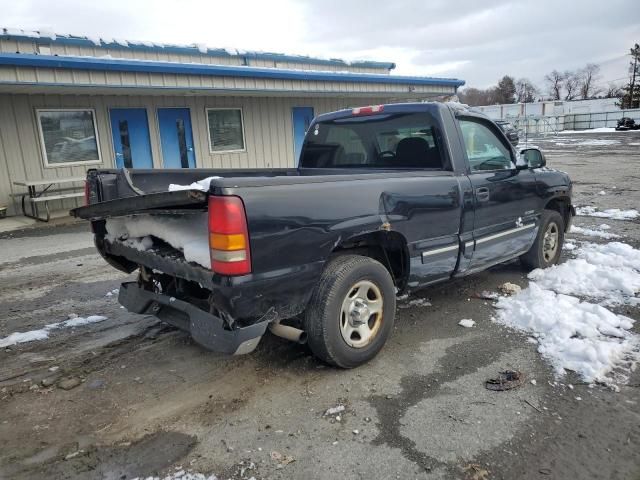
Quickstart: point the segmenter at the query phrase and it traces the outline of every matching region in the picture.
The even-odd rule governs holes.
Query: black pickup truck
[[[109,264],[127,273],[139,270],[138,281],[123,284],[118,299],[130,312],[152,315],[191,332],[192,337],[205,348],[228,353],[246,353],[252,351],[268,328],[277,335],[308,344],[314,354],[328,363],[345,368],[355,367],[376,356],[392,332],[396,307],[396,294],[470,274],[518,257],[527,268],[543,268],[557,263],[574,211],[571,202],[572,184],[567,174],[546,167],[544,155],[535,148],[516,151],[495,123],[454,103],[418,103],[381,105],[344,110],[315,117],[305,137],[298,168],[266,170],[89,170],[86,188],[87,205],[71,211],[74,216],[90,220],[98,250]]]

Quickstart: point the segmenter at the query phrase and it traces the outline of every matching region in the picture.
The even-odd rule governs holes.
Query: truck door
[[[526,252],[533,242],[537,230],[538,204],[535,175],[531,170],[516,170],[513,151],[508,142],[491,121],[476,117],[459,117],[459,124],[463,139],[469,168],[469,177],[474,193],[474,216],[473,241],[465,244],[465,250],[473,249],[469,270],[477,270]]]

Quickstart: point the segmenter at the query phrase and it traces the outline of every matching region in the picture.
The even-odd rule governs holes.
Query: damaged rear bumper
[[[191,304],[169,296],[148,291],[139,286],[136,282],[122,283],[119,293],[119,302],[128,310],[133,313],[153,315],[165,322],[190,332],[191,336],[197,343],[210,350],[228,354],[244,354],[249,353],[255,349],[267,328],[269,321],[264,321],[248,326],[231,330],[225,329],[224,321],[219,317],[204,311]]]

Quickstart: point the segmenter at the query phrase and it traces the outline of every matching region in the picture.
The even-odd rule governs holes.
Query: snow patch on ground
[[[614,127],[599,127],[601,128],[597,128],[582,130],[564,130],[557,133],[561,134],[572,134],[595,133],[612,133],[617,132]]]
[[[611,228],[607,225],[602,225],[598,226],[593,229],[572,225],[570,232],[573,233],[577,233],[582,235],[596,237],[606,239],[613,239],[620,238],[620,235],[611,232],[605,231]]]
[[[544,270],[536,269],[528,275],[531,280],[528,288],[513,297],[501,297],[495,306],[500,310],[495,321],[532,334],[538,345],[538,351],[551,362],[557,374],[562,375],[567,370],[575,371],[587,382],[598,381],[608,383],[625,380],[619,371],[631,369],[640,358],[640,337],[630,331],[634,323],[633,319],[612,312],[603,305],[638,304],[638,298],[634,296],[640,291],[640,251],[624,243],[613,242],[606,244],[585,243],[576,251],[577,258]],[[587,297],[598,302],[582,301],[575,296]]]
[[[459,321],[458,324],[459,325],[466,328],[470,328],[475,326],[476,322],[471,319],[463,319]]]
[[[207,214],[194,214],[175,217],[144,215],[108,219],[106,223],[107,234],[106,239],[111,242],[119,241],[139,250],[146,250],[152,246],[152,236],[162,239],[173,247],[183,252],[185,259],[190,262],[194,262],[207,268],[211,265],[208,239]]]
[[[0,338],[0,348],[4,348],[21,343],[25,343],[40,340],[44,340],[48,338],[51,331],[59,329],[69,328],[73,328],[90,324],[104,321],[107,317],[95,315],[86,317],[70,316],[69,320],[46,325],[41,329],[24,332],[15,332],[3,338]]]
[[[432,306],[431,302],[423,298],[417,298],[399,306],[399,308],[406,309],[404,308],[419,307],[427,307]]]
[[[570,139],[572,143],[560,142],[555,142],[555,145],[562,146],[608,146],[613,145],[620,144],[620,141],[616,140],[600,139],[577,141],[573,140],[575,139]]]
[[[498,322],[526,332],[532,332],[538,343],[538,350],[541,355],[550,361],[557,375],[564,375],[567,370],[575,371],[587,382],[599,381],[609,383],[613,381],[610,375],[613,369],[632,362],[637,361],[638,337],[629,331],[635,322],[627,317],[615,314],[600,305],[581,301],[577,298],[547,290],[532,281],[527,289],[512,297],[501,298],[495,306],[499,309]]]
[[[208,191],[210,188],[210,182],[213,180],[220,179],[223,177],[217,176],[212,176],[198,181],[194,182],[189,185],[171,184],[169,186],[169,191],[191,190],[195,190]]]
[[[640,214],[637,210],[633,209],[628,210],[614,209],[607,209],[600,212],[597,207],[590,206],[576,207],[576,214],[580,216],[589,216],[603,218],[610,218],[616,220],[631,220],[637,218]]]
[[[143,477],[137,477],[132,480],[219,480],[214,474],[208,475],[200,473],[187,472],[183,470],[179,470],[175,472],[162,477],[155,476]]]

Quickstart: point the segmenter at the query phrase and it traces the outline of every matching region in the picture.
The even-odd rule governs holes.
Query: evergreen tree
[[[511,104],[515,102],[516,96],[516,90],[515,81],[513,77],[505,75],[498,83],[495,93],[496,97],[494,103],[503,104]]]

